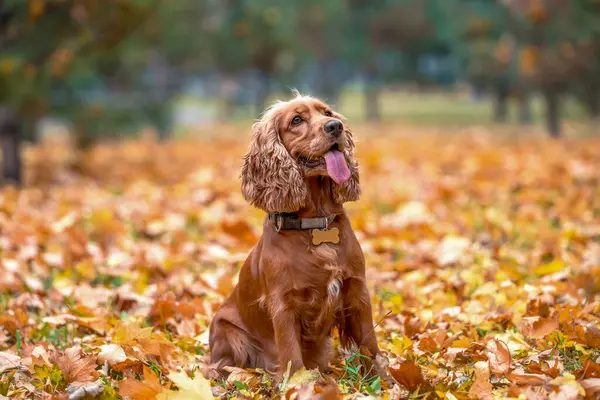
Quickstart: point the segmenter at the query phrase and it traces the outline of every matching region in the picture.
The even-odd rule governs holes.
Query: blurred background
[[[84,149],[99,140],[120,139],[149,131],[159,139],[208,131],[227,122],[240,136],[248,134],[249,124],[275,98],[288,98],[292,87],[325,99],[353,121],[399,121],[414,125],[469,126],[493,124],[532,125],[557,138],[562,133],[565,120],[592,126],[600,119],[600,0],[307,0],[301,1],[245,0],[0,0],[0,140],[5,181],[22,182],[21,143],[35,141],[53,132],[71,132],[75,148]]]

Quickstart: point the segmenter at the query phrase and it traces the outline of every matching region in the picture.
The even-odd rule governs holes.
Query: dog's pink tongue
[[[345,182],[349,179],[351,174],[346,162],[345,158],[343,153],[337,150],[331,150],[324,155],[326,163],[326,167],[329,175],[336,183],[341,184]]]

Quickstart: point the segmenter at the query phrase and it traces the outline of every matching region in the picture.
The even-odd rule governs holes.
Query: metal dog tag
[[[312,242],[314,245],[318,245],[322,243],[330,243],[337,244],[340,242],[339,235],[339,229],[335,227],[333,228],[324,230],[314,229],[312,231]]]

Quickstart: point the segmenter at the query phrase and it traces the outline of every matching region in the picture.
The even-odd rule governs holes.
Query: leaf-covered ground
[[[533,138],[503,140],[501,132],[486,131],[429,133],[414,129],[393,134],[394,126],[356,128],[364,196],[347,207],[366,256],[378,340],[388,359],[387,376],[369,379],[358,362],[364,357],[357,352],[339,351],[329,376],[302,370],[277,389],[261,371],[234,370],[226,381],[210,382],[203,377],[207,351],[207,329],[210,319],[235,282],[238,269],[259,236],[263,213],[249,207],[241,197],[237,175],[248,137],[202,141],[183,140],[161,145],[147,138],[114,145],[99,145],[79,160],[74,173],[68,148],[60,144],[46,144],[27,151],[29,187],[21,191],[5,189],[0,193],[0,398],[203,399],[213,395],[243,398],[277,397],[334,399],[338,396],[434,399],[495,398],[502,397],[570,399],[599,396],[600,383],[600,138],[557,141]]]

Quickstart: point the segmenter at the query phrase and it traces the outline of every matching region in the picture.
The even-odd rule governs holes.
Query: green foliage
[[[398,80],[420,81],[418,62],[423,54],[449,55],[458,67],[459,76],[488,87],[501,85],[519,91],[545,87],[568,88],[584,98],[589,95],[588,81],[593,89],[600,86],[600,7],[595,0],[509,2],[473,0],[309,0],[302,2],[282,2],[274,0],[180,0],[171,2],[154,0],[63,0],[5,0],[0,7],[0,104],[12,106],[24,120],[33,122],[46,114],[66,117],[88,141],[117,132],[136,132],[141,124],[150,123],[162,131],[167,130],[170,101],[185,83],[184,77],[215,71],[234,76],[250,68],[287,86],[295,86],[294,73],[309,62],[316,62],[323,85],[340,85],[355,72],[363,72],[372,82]],[[330,71],[331,63],[341,59],[352,72],[342,75]],[[322,88],[330,97],[337,88]]]
[[[365,392],[375,396],[381,389],[381,380],[379,376],[370,376],[371,371],[364,371],[364,365],[360,360],[370,360],[370,358],[358,352],[354,352],[346,360],[344,368],[344,374],[339,382],[341,387],[342,387],[349,391]]]

